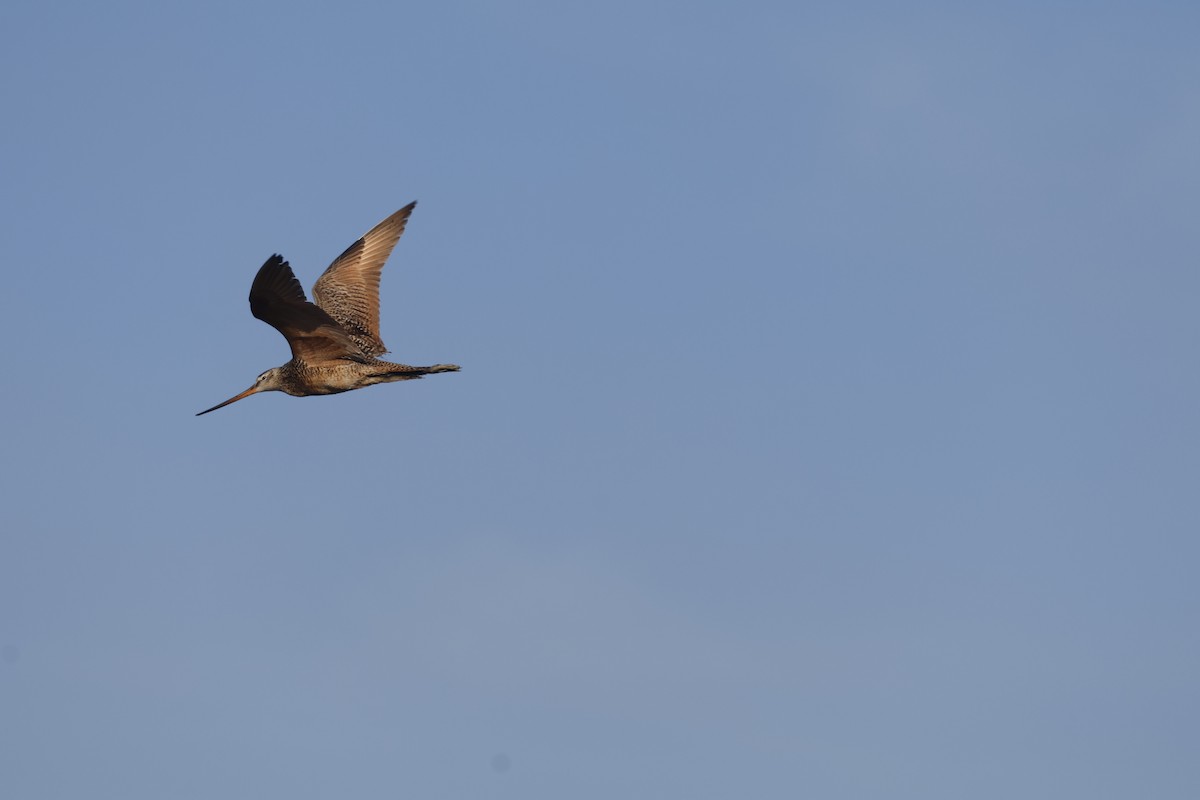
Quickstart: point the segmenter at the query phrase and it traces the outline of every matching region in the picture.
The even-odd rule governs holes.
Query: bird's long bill
[[[253,386],[248,389],[233,397],[213,407],[199,413],[195,416],[199,416],[221,408],[230,404],[260,391],[257,386]]]

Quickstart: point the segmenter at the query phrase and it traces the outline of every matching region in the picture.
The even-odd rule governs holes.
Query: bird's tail
[[[451,364],[440,364],[429,366],[414,366],[390,363],[385,362],[379,376],[391,381],[421,378],[428,374],[460,371],[460,366]]]
[[[438,364],[430,366],[410,367],[407,369],[412,373],[418,376],[446,372],[453,372],[460,371],[460,366],[451,364]]]

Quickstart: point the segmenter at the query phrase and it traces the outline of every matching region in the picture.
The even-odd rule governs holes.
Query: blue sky
[[[0,795],[16,798],[1089,798],[1195,798],[1200,791],[1197,539],[1200,156],[1200,13],[1191,4],[693,3],[11,4],[0,13],[5,340],[5,440],[0,463]],[[250,315],[245,297],[256,268],[274,251],[289,259],[305,287],[358,235],[412,199],[420,203],[382,278],[382,334],[397,361],[462,364],[463,372],[318,399],[268,394],[195,418],[289,356],[284,339]]]

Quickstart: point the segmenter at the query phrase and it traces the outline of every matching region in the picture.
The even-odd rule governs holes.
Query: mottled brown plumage
[[[401,235],[415,204],[415,201],[384,220],[353,244],[328,267],[313,287],[314,304],[309,301],[288,263],[278,254],[271,256],[259,270],[252,285],[249,297],[252,315],[276,328],[288,341],[293,358],[285,364],[262,373],[251,388],[197,415],[202,415],[261,391],[281,391],[296,396],[339,393],[378,383],[414,379],[427,374],[460,370],[457,365],[441,364],[424,367],[381,361],[374,356],[388,352],[379,335],[379,288],[381,269]]]
[[[416,202],[414,202],[384,220],[344,251],[328,268],[313,286],[314,301],[344,328],[351,338],[367,356],[377,356],[388,352],[379,336],[379,288],[382,268],[402,234]]]

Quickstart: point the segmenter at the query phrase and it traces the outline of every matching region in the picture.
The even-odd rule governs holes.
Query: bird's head
[[[213,407],[198,413],[197,416],[209,413],[253,394],[268,391],[277,391],[282,389],[282,371],[279,366],[268,370],[259,375],[251,387],[235,396]]]

